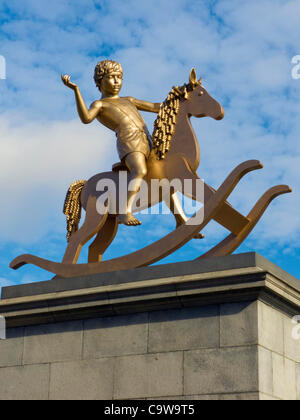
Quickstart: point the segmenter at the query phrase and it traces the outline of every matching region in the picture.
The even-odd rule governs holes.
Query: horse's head
[[[203,88],[202,83],[202,79],[197,80],[195,69],[192,69],[190,73],[189,84],[185,86],[184,91],[186,102],[186,109],[187,113],[193,116],[198,118],[207,116],[219,120],[223,119],[225,113],[223,108],[216,100],[211,97],[207,91]]]
[[[166,154],[170,149],[172,139],[176,130],[178,134],[176,127],[188,116],[202,117],[209,116],[220,121],[224,116],[224,109],[217,101],[213,99],[203,87],[201,83],[202,79],[197,80],[196,73],[193,68],[190,73],[189,83],[182,86],[174,86],[166,99],[161,105],[157,118],[154,124],[154,130],[152,138],[153,142],[154,150],[157,155],[159,160],[165,158]],[[195,146],[195,153],[198,157],[198,146]],[[194,141],[196,136],[191,136]]]

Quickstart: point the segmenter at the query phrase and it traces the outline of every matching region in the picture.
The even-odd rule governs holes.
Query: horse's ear
[[[197,79],[196,72],[194,68],[193,67],[190,73],[189,81],[192,86],[195,86],[197,83]]]

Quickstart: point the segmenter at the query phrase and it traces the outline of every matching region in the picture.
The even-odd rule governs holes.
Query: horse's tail
[[[72,183],[68,190],[65,200],[64,205],[63,212],[66,216],[67,220],[67,240],[69,241],[72,234],[77,231],[81,216],[81,206],[80,195],[84,186],[86,185],[87,181],[83,180],[79,180],[73,183]]]

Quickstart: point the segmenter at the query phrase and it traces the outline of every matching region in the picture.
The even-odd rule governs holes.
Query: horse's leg
[[[81,227],[77,232],[73,233],[71,237],[63,258],[62,263],[71,263],[76,264],[81,250],[82,246],[87,242],[99,231],[106,221],[108,214],[108,207],[105,214],[98,214],[96,207],[96,197],[89,197],[86,208],[86,215],[84,223]]]
[[[104,225],[98,233],[94,242],[90,245],[89,249],[88,260],[89,263],[102,262],[102,257],[105,251],[113,241],[117,233],[118,229],[118,222],[116,216],[109,216],[106,221]]]
[[[188,219],[183,209],[177,193],[171,193],[169,199],[170,200],[164,200],[165,203],[170,210],[174,216],[176,221],[177,227],[185,223]]]
[[[202,182],[195,173],[191,170],[187,161],[184,156],[180,155],[174,155],[171,160],[165,163],[165,176],[171,183],[175,180],[179,180],[182,188],[182,193],[187,196],[185,189],[186,181],[190,181],[188,187],[189,185],[189,192],[198,196],[197,191],[197,183],[196,181],[198,178],[198,182]],[[170,196],[166,199],[162,198],[167,206],[173,214],[175,218],[177,226],[178,227],[187,222],[188,218],[183,210],[182,205],[177,193],[170,192]],[[204,235],[197,233],[194,238],[197,239],[202,239]],[[199,201],[202,201],[201,196]]]
[[[177,179],[181,180],[182,184],[184,187],[182,192],[186,196],[202,203],[205,205],[215,194],[215,190],[206,184],[199,178],[197,174],[193,172],[184,156],[178,155],[172,156],[172,160],[164,162],[164,177],[170,180]],[[214,215],[213,219],[230,231],[235,234],[237,234],[247,226],[249,222],[249,220],[237,211],[226,201],[225,201],[216,215]],[[153,171],[154,175],[153,178],[161,176],[159,170]],[[190,181],[190,185],[185,186],[184,181]],[[260,169],[262,167],[260,163],[256,169]]]
[[[224,201],[220,209],[213,219],[234,234],[237,235],[244,229],[249,225],[249,219],[244,216],[232,207],[228,201]],[[214,189],[205,183],[199,178],[197,174],[193,174],[189,177],[192,181],[191,186],[192,188],[184,191],[183,194],[187,197],[204,204],[204,213],[205,211],[205,205],[216,192]],[[260,169],[259,167],[255,169]]]
[[[170,203],[168,203],[168,200],[165,200],[165,203],[173,214],[175,218],[176,222],[176,228],[177,228],[188,221],[188,218],[185,213],[182,206],[177,193],[172,193],[174,194],[170,194]],[[204,235],[200,233],[197,233],[194,237],[194,239],[203,239]]]

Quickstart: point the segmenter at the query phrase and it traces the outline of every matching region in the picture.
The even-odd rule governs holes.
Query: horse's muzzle
[[[214,119],[218,120],[222,120],[223,119],[225,115],[225,111],[223,107],[220,105],[221,110],[219,111],[221,111],[219,115]]]

